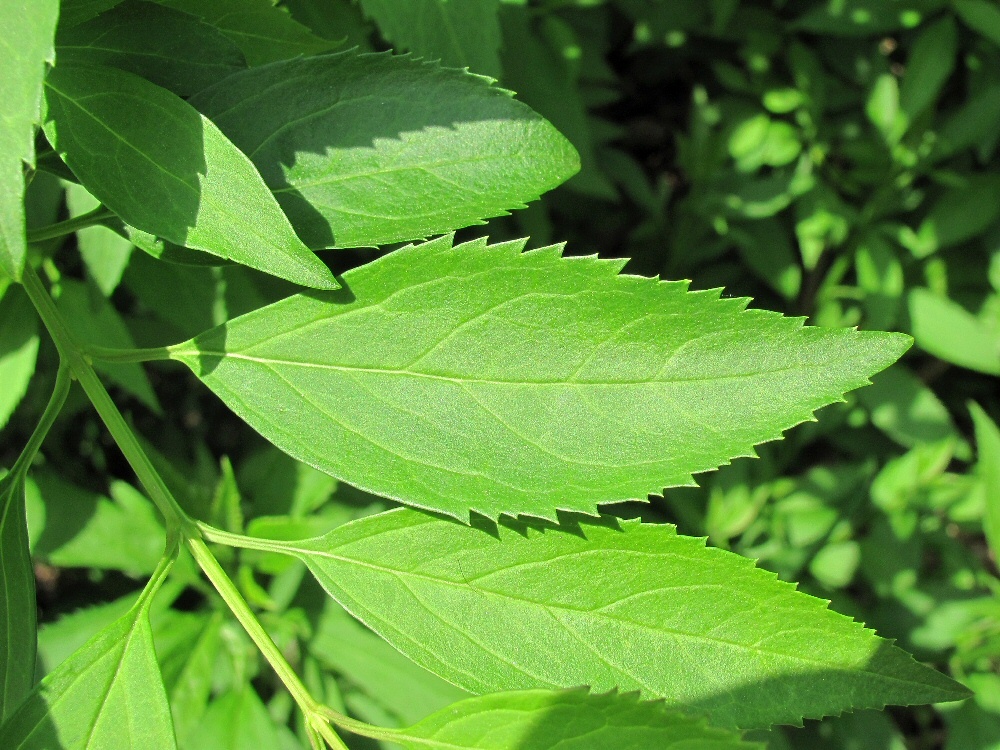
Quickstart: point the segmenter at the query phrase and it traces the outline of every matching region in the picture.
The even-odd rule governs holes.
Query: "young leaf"
[[[8,474],[0,479],[0,608],[0,647],[0,724],[33,688],[36,645],[36,607],[33,570],[28,547],[28,537],[25,513],[25,491],[23,477]]]
[[[1000,375],[1000,332],[986,320],[980,320],[954,301],[937,295],[926,288],[911,289],[909,296],[909,307],[913,333],[916,344],[926,351],[946,361],[981,372],[993,375]]]
[[[181,96],[188,96],[245,67],[246,61],[238,46],[221,32],[193,15],[144,0],[128,0],[82,25],[60,30],[56,40],[60,65],[73,61],[111,66],[135,73]]]
[[[0,728],[0,747],[11,750],[104,750],[108,748],[134,748],[138,750],[176,750],[173,727],[154,648],[148,617],[149,597],[145,597],[123,617],[104,629],[44,679]]]
[[[47,76],[45,132],[50,142],[85,186],[100,201],[128,223],[176,243],[203,250],[303,285],[326,289],[337,288],[327,267],[301,243],[252,164],[216,127],[175,94],[130,73],[100,66],[58,65]]]
[[[763,750],[763,745],[742,741],[737,733],[708,726],[702,719],[692,718],[666,708],[662,702],[640,702],[634,694],[590,694],[585,689],[565,691],[534,690],[500,693],[467,699],[429,716],[413,727],[378,735],[408,750],[443,748],[451,750],[627,750]]]
[[[214,26],[236,43],[241,49],[249,64],[255,66],[302,55],[310,55],[329,50],[339,44],[316,36],[306,27],[293,20],[289,14],[270,0],[157,0],[163,5],[198,16],[205,22]]]
[[[0,429],[6,424],[14,410],[24,397],[31,378],[35,371],[39,343],[37,314],[26,295],[19,288],[13,287],[0,294],[0,384]]]
[[[23,161],[34,165],[34,125],[38,122],[45,66],[54,60],[53,38],[59,6],[58,0],[5,0],[0,6],[0,36],[3,40],[3,74],[0,78],[0,99],[3,103],[3,123],[0,129],[0,270],[15,280],[20,280],[26,254],[25,222],[23,202],[24,190]]]
[[[644,498],[669,486],[691,484],[693,473],[711,470],[737,456],[753,455],[753,444],[774,439],[893,362],[910,343],[900,334],[810,328],[772,312],[745,309],[746,299],[719,299],[719,291],[688,293],[685,284],[617,274],[625,261],[562,257],[557,247],[521,253],[524,241],[489,246],[480,239],[454,247],[446,237],[417,246],[409,246],[344,275],[344,293],[294,296],[231,321],[170,349],[170,357],[184,362],[236,412],[284,452],[368,491],[465,519],[470,509],[490,517],[522,513],[553,518],[557,508],[593,513],[599,503]]]
[[[463,2],[451,2],[447,0],[418,0],[414,2],[400,3],[387,0],[361,0],[361,6],[366,16],[375,21],[383,37],[398,49],[409,51],[424,59],[437,60],[447,67],[469,68],[471,72],[500,78],[500,30],[498,18],[499,0],[467,0]]]
[[[498,526],[484,522],[476,529],[404,508],[355,521],[316,539],[287,544],[287,549],[305,561],[324,588],[353,614],[418,663],[473,693],[589,685],[594,691],[640,690],[644,698],[664,698],[669,706],[707,715],[714,726],[751,728],[856,709],[963,699],[968,693],[957,683],[925,666],[854,621],[827,609],[827,603],[802,593],[739,555],[704,546],[704,540],[678,536],[673,526],[603,519],[547,529],[511,521]]]
[[[415,239],[481,222],[529,202],[566,179],[579,168],[575,150],[548,122],[484,78],[404,56],[343,54],[293,60],[236,74],[193,97],[191,102],[253,160],[304,241],[311,247],[356,247]]]

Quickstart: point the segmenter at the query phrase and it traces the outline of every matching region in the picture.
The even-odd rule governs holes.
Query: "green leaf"
[[[955,66],[958,43],[958,32],[954,19],[946,16],[924,29],[914,42],[908,57],[900,93],[900,107],[911,122],[934,103]]]
[[[913,336],[918,346],[937,357],[957,365],[992,375],[1000,375],[1000,329],[974,316],[958,304],[923,288],[913,288],[909,295],[909,305]]]
[[[909,448],[925,443],[934,443],[950,438],[957,439],[959,435],[947,409],[934,392],[902,364],[897,364],[872,378],[872,385],[860,391],[858,395],[859,401],[869,409],[872,423],[898,443]]]
[[[198,736],[198,728],[209,702],[216,663],[221,645],[221,631],[223,619],[217,612],[208,618],[180,659],[174,663],[164,660],[164,683],[167,691],[177,737],[181,747],[194,746],[192,740]]]
[[[282,450],[364,490],[465,519],[470,510],[495,518],[502,513],[554,517],[556,508],[593,513],[598,503],[644,498],[669,486],[691,484],[693,473],[710,470],[736,456],[753,455],[753,444],[774,439],[896,360],[910,343],[900,334],[810,328],[772,312],[745,309],[746,299],[719,299],[719,290],[689,293],[685,283],[617,275],[625,261],[562,257],[558,246],[522,253],[524,241],[492,245],[481,239],[454,247],[446,237],[400,250],[344,275],[343,293],[298,295],[248,314],[170,349],[170,357],[184,362],[237,413]]]
[[[983,233],[1000,215],[1000,203],[993,199],[1000,189],[1000,175],[993,173],[971,173],[966,176],[966,185],[949,189],[933,203],[927,216],[916,231],[918,236],[927,238],[930,247],[923,254],[928,254],[934,250],[959,244]]]
[[[60,65],[73,61],[111,66],[135,73],[181,96],[188,96],[245,67],[246,61],[239,47],[219,30],[193,15],[142,0],[128,0],[82,25],[60,30],[56,40]]]
[[[134,247],[131,242],[106,226],[97,225],[76,231],[77,245],[89,276],[105,297],[110,297],[117,287],[128,264]],[[71,183],[66,185],[66,202],[71,217],[79,216],[98,207],[100,203],[81,185]]]
[[[1000,551],[1000,429],[979,405],[973,402],[968,405],[974,424],[978,458],[977,469],[985,491],[986,499],[983,526],[986,537],[995,557]]]
[[[366,16],[374,20],[384,38],[397,49],[406,50],[426,59],[437,60],[447,67],[468,68],[473,72],[500,78],[500,29],[498,19],[499,0],[467,0],[460,2],[445,0],[418,0],[402,3],[385,0],[361,0],[360,4]]]
[[[0,746],[13,750],[127,750],[176,750],[173,727],[154,648],[148,613],[150,596],[146,596],[124,616],[101,631],[42,681],[0,729]]]
[[[251,685],[247,684],[237,690],[229,692],[212,702],[202,718],[197,731],[197,750],[225,750],[257,748],[268,750],[279,747],[279,735],[277,725]]]
[[[14,410],[24,397],[35,370],[39,343],[37,314],[26,295],[19,288],[13,287],[0,294],[0,381],[3,385],[0,389],[0,429],[6,424]]]
[[[353,619],[336,603],[328,601],[308,649],[327,667],[339,673],[374,699],[398,719],[401,725],[411,724],[468,696],[466,692],[419,666]]]
[[[176,95],[133,74],[99,66],[59,65],[47,77],[45,132],[50,142],[85,186],[101,202],[128,223],[176,243],[203,250],[307,286],[329,289],[337,287],[327,267],[301,243],[251,163],[214,125]]]
[[[474,529],[404,508],[343,525],[321,538],[287,544],[287,550],[303,559],[326,590],[344,606],[414,661],[473,693],[589,685],[594,691],[641,690],[644,698],[664,698],[669,706],[707,715],[715,726],[750,728],[792,722],[853,709],[962,699],[967,691],[943,675],[921,664],[849,618],[827,610],[827,603],[799,592],[739,555],[703,546],[705,541],[676,535],[675,527],[612,519],[580,519],[552,529],[508,520],[498,526],[482,521]]]
[[[488,79],[407,57],[345,53],[316,58],[291,60],[237,74],[195,96],[191,102],[253,160],[306,244],[312,247],[344,247],[367,246],[414,239],[474,224],[517,208],[567,179],[579,166],[573,147],[547,122],[504,90],[491,86]]]
[[[0,36],[3,40],[3,74],[0,78],[0,99],[3,103],[3,121],[0,127],[0,270],[15,280],[20,280],[26,253],[25,222],[23,203],[24,189],[23,162],[34,165],[34,127],[39,120],[45,64],[54,61],[53,39],[59,6],[58,0],[5,0],[0,6]]]
[[[156,0],[161,4],[200,17],[203,21],[216,27],[239,46],[249,64],[255,66],[302,55],[309,55],[330,50],[338,44],[316,36],[306,27],[293,20],[285,10],[278,7],[270,0]]]
[[[660,702],[640,702],[635,695],[604,694],[596,695],[580,689],[569,691],[534,690],[491,694],[465,700],[426,718],[408,729],[385,733],[385,738],[409,750],[446,747],[452,750],[615,750],[744,750],[763,749],[762,745],[742,741],[737,733],[708,726],[704,721],[669,710]]]
[[[988,0],[952,0],[952,4],[957,14],[966,25],[994,43],[1000,46],[1000,10],[995,3]]]
[[[86,491],[69,483],[50,472],[37,471],[27,484],[28,522],[32,552],[36,559],[59,567],[89,567],[120,570],[135,575],[149,574],[154,570],[164,547],[165,534],[151,502],[130,485],[119,480],[112,482],[109,497]]]
[[[25,489],[23,477],[8,474],[0,479],[0,608],[0,645],[0,724],[7,718],[34,686],[34,667],[36,647],[36,606],[33,568],[29,553],[25,509]]]

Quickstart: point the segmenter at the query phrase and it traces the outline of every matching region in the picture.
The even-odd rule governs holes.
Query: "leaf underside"
[[[763,746],[742,741],[736,733],[706,726],[702,720],[690,718],[669,710],[661,702],[639,702],[634,694],[589,694],[586,690],[554,691],[535,690],[494,694],[465,700],[427,717],[414,726],[394,734],[392,741],[409,750],[446,747],[455,750],[647,750],[760,750]]]
[[[708,716],[713,726],[759,728],[858,709],[962,699],[968,694],[961,685],[925,666],[853,620],[827,609],[828,603],[805,594],[739,555],[704,546],[704,540],[678,536],[673,526],[586,519],[552,528],[512,521],[498,526],[484,521],[475,529],[408,509],[399,509],[346,524],[320,538],[289,544],[289,551],[303,559],[324,588],[344,607],[417,663],[473,693],[589,685],[593,691],[638,690],[645,699],[665,699],[670,707]]]
[[[562,257],[557,247],[522,253],[523,241],[489,246],[479,239],[456,247],[448,237],[404,248],[343,276],[344,292],[295,296],[230,321],[172,349],[171,357],[184,362],[239,415],[282,450],[349,483],[405,503],[466,519],[470,510],[494,519],[503,513],[554,518],[557,509],[594,513],[598,503],[644,499],[666,487],[692,484],[692,475],[752,453],[755,444],[776,438],[898,358],[910,341],[900,334],[802,327],[802,320],[746,308],[745,299],[719,299],[719,291],[687,292],[686,284],[618,274],[625,261]]]
[[[191,104],[208,117],[254,162],[304,242],[312,248],[370,246],[416,239],[478,223],[520,207],[566,180],[580,167],[575,149],[552,125],[506,91],[490,85],[489,79],[404,56],[346,53],[286,61],[236,74],[191,98]]]

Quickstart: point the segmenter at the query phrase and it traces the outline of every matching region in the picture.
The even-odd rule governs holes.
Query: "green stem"
[[[87,356],[106,362],[127,363],[139,363],[151,361],[161,361],[170,359],[170,353],[167,347],[145,348],[132,348],[128,349],[112,348],[93,345],[87,345],[84,350]]]
[[[232,547],[291,555],[295,555],[294,548],[290,548],[288,542],[251,537],[227,532],[204,523],[197,521],[195,522],[202,537],[206,540]]]
[[[167,521],[168,545],[176,548],[178,539],[182,539],[205,574],[280,678],[304,714],[308,724],[336,750],[347,750],[346,746],[326,722],[321,705],[314,700],[201,537],[201,525],[190,518],[178,504],[141,446],[136,436],[111,399],[90,363],[73,337],[34,269],[29,264],[23,274],[24,287],[52,337],[65,365],[60,371],[68,370],[79,380],[92,403],[152,500]],[[158,567],[156,576],[167,574]],[[217,534],[226,533],[204,526]]]
[[[58,415],[68,395],[72,380],[69,368],[62,359],[58,370],[52,394],[43,412],[37,425],[11,470],[11,476],[15,477],[20,474],[21,478],[25,477],[29,468],[51,427]]]
[[[323,716],[333,723],[353,733],[372,738],[391,742],[398,741],[402,733],[398,731],[365,723],[348,717],[326,706],[321,706],[320,711]]]
[[[304,714],[308,723],[321,733],[328,742],[334,741],[333,747],[347,749],[334,732],[329,736],[322,730],[323,722],[317,722],[318,718],[325,716],[325,708],[316,702],[257,618],[232,581],[202,539],[197,537],[188,537],[185,542],[190,552],[232,612],[277,674]]]
[[[64,361],[78,380],[152,501],[163,516],[168,526],[177,527],[183,536],[197,535],[197,530],[191,520],[177,503],[140,445],[136,436],[112,400],[89,361],[82,353],[51,298],[33,268],[26,265],[23,276],[24,287],[39,313]]]
[[[115,215],[103,206],[99,206],[93,210],[76,217],[33,230],[27,232],[27,242],[32,244],[68,235],[80,230],[100,223],[106,219]]]

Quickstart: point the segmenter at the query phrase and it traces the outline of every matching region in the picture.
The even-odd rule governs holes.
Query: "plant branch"
[[[177,527],[184,537],[199,533],[192,521],[177,503],[140,445],[136,436],[114,403],[89,361],[83,354],[37,274],[30,265],[25,267],[23,278],[24,287],[47,328],[63,360],[78,380],[152,501],[163,516],[168,526]]]
[[[15,477],[20,473],[21,479],[25,477],[30,466],[66,400],[69,392],[72,380],[70,370],[65,360],[61,360],[52,394],[41,416],[37,425],[11,470],[11,476]]]
[[[27,243],[32,244],[68,235],[85,228],[99,224],[106,219],[115,215],[103,206],[99,206],[93,210],[76,217],[39,228],[27,232]]]
[[[321,721],[329,709],[315,701],[294,670],[266,631],[223,568],[200,537],[187,537],[186,543],[191,553],[222,598],[289,691],[310,724],[335,748],[346,750],[346,747],[336,734],[322,732],[326,722]]]

